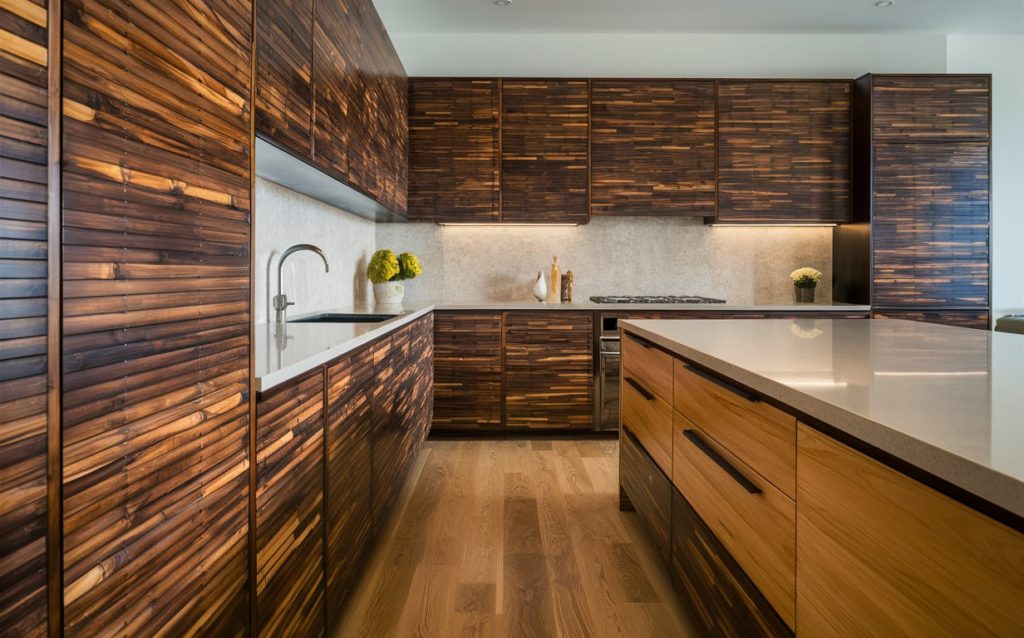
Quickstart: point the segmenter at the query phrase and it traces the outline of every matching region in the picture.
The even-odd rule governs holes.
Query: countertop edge
[[[635,321],[623,320],[618,324],[622,329],[645,339],[673,353],[704,366],[837,430],[842,433],[877,449],[1019,517],[1024,517],[1024,490],[1017,479],[954,453],[898,431],[886,425],[804,393],[744,368],[739,367],[638,325]]]
[[[254,392],[263,393],[354,350],[372,342],[426,315],[436,309],[431,304],[405,313],[381,323],[381,325],[363,334],[344,340],[329,348],[283,368],[261,375],[254,376]]]

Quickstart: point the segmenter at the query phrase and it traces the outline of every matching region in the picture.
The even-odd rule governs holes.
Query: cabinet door
[[[397,416],[397,394],[394,389],[398,379],[394,342],[397,334],[392,334],[374,343],[373,348],[374,370],[374,385],[371,397],[372,427],[372,506],[373,524],[375,528],[382,522],[397,495],[398,458],[401,434]]]
[[[354,584],[371,539],[372,521],[371,499],[372,425],[371,400],[374,386],[373,349],[369,346],[347,356],[327,369],[327,408],[326,565],[329,627],[336,627],[344,602]]]
[[[898,309],[892,310],[883,309],[873,311],[872,317],[879,319],[901,319],[953,326],[986,330],[990,329],[990,314],[988,310],[906,310]]]
[[[873,304],[882,307],[974,306],[986,309],[989,303],[989,144],[985,142],[879,144],[874,147],[874,206],[872,235],[873,249]]]
[[[256,436],[256,573],[257,587],[256,610],[256,635],[277,637],[288,636],[304,637],[322,635],[324,630],[323,512],[323,370],[319,370],[274,389],[259,398],[257,405]]]
[[[931,140],[935,141],[986,140],[990,139],[991,78],[987,75],[925,75],[921,76],[871,76],[871,94],[872,134],[875,141],[911,141]]]
[[[503,80],[501,136],[502,134],[501,177],[502,221],[512,222],[586,223],[589,219],[588,183],[589,89],[587,80]]]
[[[313,0],[258,0],[256,4],[256,40],[257,50],[255,127],[258,134],[302,158],[311,158],[312,103],[311,60],[312,40]]]
[[[593,329],[591,312],[543,311],[539,312],[511,312],[505,314],[506,425],[510,427],[525,428],[553,428],[590,429],[593,424]]]
[[[718,222],[779,223],[844,222],[850,217],[850,81],[728,81],[722,80],[718,89]]]
[[[620,489],[643,521],[652,537],[662,557],[668,563],[670,556],[670,524],[672,488],[669,478],[663,473],[637,440],[632,431],[625,427],[620,432],[620,450],[619,463]]]
[[[715,84],[713,80],[593,80],[591,88],[591,209],[592,215],[620,215],[713,216],[715,211]]]
[[[500,313],[450,313],[434,312],[434,399],[433,428],[438,429],[459,429],[496,428],[502,425],[503,388],[502,381],[502,318]]]
[[[490,79],[423,79],[410,79],[409,105],[409,219],[458,222],[496,222],[499,218],[499,139],[499,81]]]

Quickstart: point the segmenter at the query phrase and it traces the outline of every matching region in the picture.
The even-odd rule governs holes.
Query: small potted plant
[[[801,303],[813,303],[815,296],[815,289],[822,276],[821,272],[813,268],[807,267],[796,269],[789,275],[793,282],[796,302]]]
[[[417,257],[413,253],[407,252],[396,255],[391,249],[380,249],[373,254],[367,268],[367,276],[373,284],[374,300],[379,304],[400,304],[403,300],[405,288],[403,281],[409,279],[413,279],[422,273],[422,267]]]

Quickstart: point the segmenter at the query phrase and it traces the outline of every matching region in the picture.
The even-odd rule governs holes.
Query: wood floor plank
[[[518,440],[428,441],[396,505],[393,517],[385,524],[359,584],[349,600],[337,637],[385,638],[414,636],[504,638],[535,636],[558,638],[637,638],[699,635],[677,599],[667,573],[635,514],[618,512],[617,441],[536,441]]]

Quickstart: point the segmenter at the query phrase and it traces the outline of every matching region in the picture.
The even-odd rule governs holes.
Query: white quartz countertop
[[[1017,515],[1024,516],[1024,336],[898,320],[767,319],[758,321],[730,320],[633,320],[620,322],[620,327],[883,451]]]
[[[869,305],[838,304],[819,304],[815,303],[778,305],[749,305],[722,303],[703,304],[667,303],[637,303],[633,304],[613,303],[596,303],[588,301],[581,301],[570,303],[527,302],[436,302],[432,304],[438,310],[499,310],[514,311],[519,310],[536,311],[547,310],[616,311],[622,313],[652,311],[732,312],[785,312],[789,313],[804,312],[838,312],[867,313],[871,311]]]

